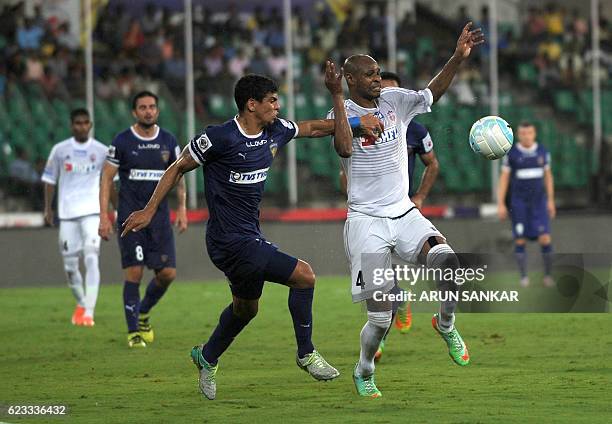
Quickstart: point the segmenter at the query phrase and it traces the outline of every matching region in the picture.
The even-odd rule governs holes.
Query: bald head
[[[373,65],[378,65],[375,59],[368,55],[362,54],[354,55],[349,57],[345,60],[343,68],[344,74],[348,74],[355,75],[361,72],[366,68]]]

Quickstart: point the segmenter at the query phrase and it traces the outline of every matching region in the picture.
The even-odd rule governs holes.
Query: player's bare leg
[[[520,276],[520,287],[529,287],[529,280],[527,272],[527,261],[526,242],[526,238],[516,238],[514,247],[515,253],[515,258],[517,262],[519,268]]]
[[[432,319],[432,324],[434,328],[447,344],[450,358],[457,364],[463,366],[468,364],[470,359],[468,349],[458,331],[455,327],[455,311],[457,306],[457,302],[453,300],[448,300],[441,303],[439,312],[435,314]],[[458,259],[452,248],[448,245],[443,237],[438,236],[430,237],[424,244],[421,253],[426,259],[426,264],[428,268],[440,269],[444,270],[449,269],[456,269],[459,265]],[[454,281],[445,279],[437,282],[438,290],[456,292],[458,288]],[[447,275],[443,271],[441,275]]]
[[[310,265],[306,261],[298,260],[296,266],[286,284],[290,289],[288,299],[288,305],[292,317],[298,350],[296,357],[296,365],[308,373],[317,380],[331,380],[339,376],[339,372],[327,362],[315,348],[312,342],[312,306],[315,283],[315,275]]]
[[[544,264],[544,270],[543,285],[546,287],[553,287],[555,284],[551,274],[552,268],[552,258],[553,254],[552,243],[550,234],[541,234],[538,238],[538,243],[540,244],[543,262]]]

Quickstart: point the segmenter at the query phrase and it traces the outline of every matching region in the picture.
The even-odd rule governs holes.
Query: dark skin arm
[[[473,47],[483,43],[485,38],[480,28],[472,30],[472,22],[468,22],[463,29],[461,34],[458,39],[456,48],[454,54],[444,66],[442,70],[432,79],[427,88],[432,92],[434,103],[438,101],[448,88],[463,61],[468,58]]]
[[[123,229],[121,237],[125,236],[130,230],[135,232],[147,227],[162,201],[174,186],[177,185],[182,178],[183,174],[199,167],[199,164],[192,158],[187,145],[183,150],[180,156],[171,166],[167,168],[157,185],[152,195],[144,209],[132,213],[123,224]]]
[[[411,199],[418,209],[421,209],[424,201],[427,197],[439,173],[439,163],[433,151],[420,155],[421,160],[425,166],[425,169],[423,173],[419,187],[415,194],[411,198]]]
[[[307,137],[310,138],[315,138],[328,136],[336,134],[335,120],[331,119],[322,119],[318,120],[310,120],[297,122],[299,130],[297,138]],[[373,136],[383,130],[383,124],[378,118],[371,114],[368,114],[360,117],[360,130],[365,134]]]

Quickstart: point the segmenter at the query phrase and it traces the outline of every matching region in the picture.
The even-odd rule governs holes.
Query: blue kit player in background
[[[406,133],[406,139],[408,154],[409,196],[417,208],[421,209],[439,173],[439,163],[433,149],[433,141],[426,127],[413,119],[409,124]],[[410,330],[412,322],[412,315],[409,301],[394,301],[393,306],[393,313],[392,320],[396,328],[402,333],[406,333]],[[401,79],[396,73],[386,71],[380,73],[381,81],[381,88],[392,87],[401,87]],[[420,183],[417,190],[414,181],[416,155],[418,155],[425,168],[421,177]],[[384,351],[388,331],[383,339],[375,356],[376,361],[380,360]],[[341,186],[345,194],[347,181],[343,170],[340,170]],[[398,294],[402,290],[397,284],[390,292]]]
[[[296,359],[297,365],[318,380],[332,380],[340,374],[316,351],[312,341],[312,305],[315,282],[315,276],[309,264],[282,252],[262,235],[259,224],[259,205],[262,198],[267,173],[278,150],[296,137],[321,137],[333,134],[334,120],[314,120],[295,123],[278,118],[279,110],[277,83],[267,77],[247,74],[236,83],[234,97],[239,112],[237,116],[221,125],[211,126],[191,140],[177,161],[167,169],[144,210],[133,213],[124,224],[123,236],[128,237],[135,232],[147,227],[164,197],[184,173],[202,166],[205,180],[205,194],[210,214],[206,234],[207,251],[212,261],[228,278],[233,299],[221,314],[218,325],[206,343],[193,348],[190,355],[199,372],[199,388],[208,399],[215,399],[218,360],[239,333],[256,315],[265,280],[289,286],[288,306],[292,317],[298,349]],[[368,120],[377,132],[383,130],[378,118],[370,115],[351,123],[358,128]]]
[[[107,213],[110,189],[118,172],[120,182],[117,223],[119,229],[131,212],[144,208],[166,168],[175,161],[180,152],[176,137],[156,124],[159,115],[157,95],[144,90],[133,97],[132,113],[137,122],[131,127],[117,135],[112,142],[102,174],[100,190],[100,217],[99,235],[107,241],[113,229]],[[122,266],[125,278],[123,293],[125,318],[128,323],[128,347],[144,347],[155,339],[149,320],[151,308],[158,302],[176,276],[175,245],[168,204],[164,201],[160,205],[148,230],[138,233],[131,233],[127,237],[119,238]],[[182,178],[177,187],[178,206],[176,223],[181,233],[187,229],[185,184]],[[141,302],[139,286],[143,276],[144,266],[154,270],[155,275],[149,283],[144,297]]]
[[[554,198],[554,183],[551,168],[550,154],[543,145],[536,143],[536,130],[533,124],[526,122],[519,125],[518,132],[518,144],[515,144],[504,158],[499,184],[498,199],[498,214],[500,219],[505,219],[509,213],[504,202],[510,185],[510,211],[513,235],[515,243],[515,253],[521,276],[520,285],[526,288],[529,284],[529,279],[527,273],[527,254],[525,249],[527,240],[536,240],[540,243],[544,266],[543,286],[552,287],[554,283],[551,275],[552,261],[552,249],[549,220],[554,218],[556,214]]]

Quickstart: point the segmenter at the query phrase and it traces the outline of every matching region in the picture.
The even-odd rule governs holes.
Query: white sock
[[[93,318],[99,290],[100,278],[100,274],[98,262],[98,253],[87,253],[84,259],[86,271],[85,283],[86,287],[86,292],[84,300],[85,308],[85,315]]]
[[[358,366],[356,371],[359,376],[368,376],[373,374],[375,369],[374,358],[380,344],[391,322],[392,311],[374,312],[368,311],[368,320],[362,329],[360,336],[361,345],[360,358]]]
[[[84,297],[83,282],[81,274],[79,270],[79,260],[78,256],[68,256],[63,258],[64,264],[64,269],[66,273],[68,281],[68,284],[77,302],[80,306],[84,306]]]
[[[427,257],[427,267],[430,268],[446,270],[447,269],[456,269],[459,265],[457,257],[452,248],[447,244],[439,244],[432,247],[429,251]],[[439,311],[438,322],[439,329],[443,332],[448,332],[453,329],[455,318],[455,312],[458,302],[450,300],[441,302]],[[454,281],[438,281],[437,286],[439,291],[449,291],[456,292],[458,288]]]

